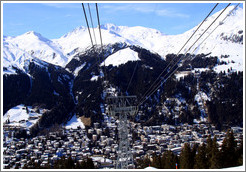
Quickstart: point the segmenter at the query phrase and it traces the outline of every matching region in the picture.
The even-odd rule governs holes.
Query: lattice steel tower
[[[128,169],[129,164],[134,166],[133,161],[133,155],[131,149],[130,151],[130,146],[128,136],[129,133],[128,129],[128,125],[127,118],[129,115],[132,116],[136,113],[137,109],[137,107],[136,106],[132,106],[136,100],[136,96],[118,96],[114,97],[109,97],[107,98],[108,102],[108,108],[109,112],[112,116],[117,117],[117,115],[119,120],[118,129],[119,144],[118,148],[116,165],[116,169]]]

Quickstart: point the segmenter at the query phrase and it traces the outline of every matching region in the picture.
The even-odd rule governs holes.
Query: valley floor
[[[32,160],[44,167],[49,163],[52,167],[52,163],[64,156],[67,158],[71,157],[75,160],[82,160],[88,157],[92,158],[93,161],[96,168],[114,168],[117,157],[118,141],[116,133],[117,121],[105,115],[104,118],[103,127],[100,129],[96,123],[94,128],[86,129],[80,127],[76,128],[61,128],[55,132],[51,132],[45,136],[39,136],[31,138],[16,138],[16,133],[19,133],[24,128],[11,126],[6,124],[4,125],[3,158],[4,168],[22,168]],[[204,143],[209,135],[217,137],[217,141],[220,147],[226,134],[225,132],[219,132],[214,126],[206,124],[195,124],[191,125],[185,124],[178,126],[167,125],[155,126],[146,126],[142,127],[140,124],[130,122],[130,129],[129,133],[130,149],[133,153],[135,169],[138,160],[142,159],[147,156],[152,156],[153,152],[159,155],[165,151],[170,150],[177,155],[179,155],[185,143],[190,143],[191,146],[195,144],[200,144]],[[243,135],[243,129],[238,127],[233,127],[232,129],[234,133],[235,139],[239,145]]]

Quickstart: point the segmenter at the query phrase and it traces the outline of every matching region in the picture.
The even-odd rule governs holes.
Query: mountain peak
[[[22,35],[15,37],[3,37],[4,42],[15,44],[19,48],[37,57],[52,63],[58,64],[61,62],[65,65],[67,59],[71,59],[78,53],[86,50],[91,47],[91,43],[87,27],[83,26],[79,26],[60,38],[51,40],[45,38],[39,33],[32,31],[30,31]],[[158,30],[141,26],[118,26],[115,24],[107,23],[101,25],[102,33],[102,41],[104,45],[119,43],[125,43],[128,45],[136,45],[158,54],[165,59],[166,54],[177,53],[181,47],[185,43],[198,26],[198,25],[182,34],[176,35],[167,35]],[[243,33],[244,35],[243,22],[243,9],[239,7],[225,19],[221,25],[220,23],[229,13],[236,6],[229,6],[226,10],[207,32],[208,34],[213,33],[209,37],[203,44],[199,45],[197,49],[190,53],[198,54],[205,53],[203,54],[213,53],[210,55],[219,57],[226,54],[230,56],[234,62],[234,65],[239,64],[240,67],[242,63],[240,58],[242,55]],[[195,36],[193,37],[197,39],[219,14],[219,11],[208,18]],[[93,40],[94,44],[99,44],[100,36],[98,31],[99,27],[95,25],[95,34],[97,43]],[[212,30],[220,24],[220,26],[212,33]],[[184,53],[189,47],[188,46],[183,49]],[[202,41],[205,37],[199,40]],[[92,36],[94,40],[94,35],[92,35]]]
[[[24,34],[29,35],[41,36],[41,34],[34,31],[29,31]]]
[[[108,30],[119,30],[119,27],[114,24],[110,23],[105,24],[101,25],[100,24],[101,29]]]
[[[76,34],[77,34],[82,31],[83,33],[87,28],[83,26],[80,26],[76,28],[70,32],[69,32],[63,36],[61,37],[64,38],[65,38],[71,35]]]
[[[22,35],[29,36],[34,36],[40,38],[44,37],[39,33],[34,31],[29,31],[25,33]]]
[[[24,34],[19,36],[20,37],[25,37],[29,39],[39,39],[40,41],[49,42],[50,42],[50,40],[46,38],[39,33],[34,31],[29,31],[25,33]]]

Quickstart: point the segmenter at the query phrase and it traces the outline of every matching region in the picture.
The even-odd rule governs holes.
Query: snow
[[[157,169],[157,168],[149,166],[149,167],[144,168],[144,170],[152,170],[150,171],[155,170]]]
[[[132,50],[129,47],[121,50],[120,50],[113,54],[107,57],[106,61],[105,59],[105,66],[113,65],[114,66],[119,66],[119,65],[127,63],[129,61],[135,61],[140,60],[138,56],[138,53]],[[101,62],[101,66],[104,65],[104,61],[102,64]]]
[[[24,51],[30,55],[38,58],[50,63],[58,65],[63,66],[65,65],[68,59],[67,58],[63,53],[60,48],[59,45],[55,44],[53,41],[48,39],[44,37],[40,34],[33,31],[31,31],[16,37],[7,37],[4,41],[4,42],[13,44],[23,51]]]
[[[210,98],[206,95],[207,94],[201,91],[199,91],[195,96],[194,98],[195,100],[198,104],[198,105],[202,105],[203,100],[205,103],[208,99],[210,102]]]
[[[217,73],[222,72],[228,72],[228,69],[234,71],[243,71],[243,64],[242,66],[241,62],[237,62],[239,63],[231,63],[224,65],[219,65],[215,67],[214,68],[214,69]]]
[[[191,71],[194,73],[197,71],[202,72],[204,72],[210,70],[209,68],[193,68],[195,69]]]
[[[97,81],[99,76],[93,75],[91,79],[89,80],[93,81]]]
[[[223,170],[228,171],[245,171],[245,166],[235,166],[237,167],[223,168]]]
[[[73,91],[74,79],[70,81],[69,84],[70,90],[70,94],[72,97],[75,104],[78,104],[78,100],[74,97]]]
[[[42,115],[44,112],[44,110],[42,109],[40,109],[40,113],[36,113],[33,107],[31,106],[27,106],[28,108],[29,113],[27,113],[27,111],[24,105],[22,104],[21,104],[17,106],[12,108],[5,113],[3,117],[3,122],[6,122],[9,118],[10,122],[9,125],[18,126],[24,127],[24,128],[28,129],[35,124]]]
[[[72,120],[68,121],[65,127],[67,128],[65,129],[71,129],[69,128],[75,129],[80,126],[81,128],[85,128],[84,124],[83,123],[80,118],[77,118],[75,114],[71,119]]]
[[[207,120],[206,116],[204,115],[206,114],[205,111],[203,103],[204,102],[208,101],[206,100],[210,101],[210,97],[207,96],[206,93],[205,93],[201,91],[199,91],[195,96],[194,98],[197,103],[199,107],[199,109],[201,113],[200,120],[196,120],[193,122],[198,123],[200,122],[198,121],[206,122]]]
[[[83,63],[83,64],[75,69],[73,73],[74,73],[75,76],[78,76],[79,71],[84,68],[84,67],[86,64],[86,62]]]
[[[6,71],[4,68],[3,73],[6,74],[16,74],[16,70],[12,68],[14,67],[21,70],[21,71],[26,72],[28,71],[28,67],[30,63],[31,62],[32,62],[38,65],[43,68],[46,68],[47,70],[48,63],[44,62],[33,56],[32,56],[23,50],[19,49],[19,47],[18,46],[11,43],[5,42],[4,41],[3,52],[3,67],[7,69]]]
[[[14,65],[23,70],[24,60],[29,59],[36,58],[56,65],[65,66],[72,58],[76,58],[76,54],[80,53],[91,48],[91,43],[87,28],[83,26],[77,28],[58,39],[49,40],[40,34],[32,31],[16,37],[8,37],[4,36],[3,41],[3,66],[9,69],[4,72],[7,74],[13,74],[16,72],[10,68]],[[238,71],[243,71],[243,53],[244,45],[240,43],[236,43],[229,40],[228,41],[223,39],[224,37],[231,38],[233,35],[240,36],[240,31],[244,31],[243,9],[239,8],[231,15],[212,33],[204,43],[198,46],[219,23],[235,6],[229,6],[226,10],[202,38],[194,46],[189,53],[199,54],[203,53],[206,54],[211,52],[211,56],[217,56],[220,58],[221,55],[231,55],[227,60],[236,62],[225,65],[220,65],[215,67],[214,70],[218,72],[225,70],[227,72],[228,68]],[[172,53],[176,54],[196,29],[198,25],[182,34],[176,35],[166,35],[155,29],[138,26],[133,27],[121,26],[117,26],[113,24],[106,24],[101,26],[103,41],[103,45],[118,43],[140,46],[160,55],[164,59],[166,55]],[[139,60],[137,53],[127,48],[110,55],[106,60],[107,65],[111,64],[115,66],[126,63],[128,61],[134,61]],[[184,53],[195,41],[220,13],[220,11],[209,17],[206,21],[181,52]],[[100,40],[99,29],[98,27],[95,28],[96,40]],[[82,65],[74,72],[75,76],[82,69]],[[199,47],[194,51],[195,46]]]
[[[7,68],[7,70],[3,70],[3,73],[6,74],[14,74],[17,72],[11,67],[13,66],[17,68],[22,69],[24,72],[25,61],[30,60],[28,59],[33,59],[33,57],[27,53],[20,49],[16,46],[10,43],[3,42],[3,67],[6,68]]]
[[[176,79],[179,80],[181,79],[179,78],[183,78],[189,74],[191,72],[183,71],[185,72],[180,72],[176,74],[175,75]]]
[[[59,96],[59,93],[58,93],[54,90],[53,94],[57,96]]]
[[[112,163],[112,160],[102,157],[99,157],[93,156],[91,157],[93,161],[102,162]]]

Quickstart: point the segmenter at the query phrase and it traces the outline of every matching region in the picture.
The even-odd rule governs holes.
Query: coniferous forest
[[[143,125],[159,125],[160,123],[171,124],[193,123],[194,119],[199,119],[201,115],[197,102],[194,98],[200,91],[206,94],[211,100],[204,100],[204,107],[209,122],[215,125],[218,130],[225,130],[231,126],[243,126],[243,72],[230,70],[220,72],[216,72],[212,69],[217,65],[226,63],[222,58],[214,57],[209,54],[201,54],[195,55],[187,54],[182,65],[175,74],[182,72],[188,73],[178,79],[173,75],[151,96],[138,108],[141,112],[141,117],[132,120],[143,123]],[[64,68],[56,67],[50,64],[46,68],[41,68],[33,62],[28,68],[29,73],[33,76],[32,80],[25,74],[20,72],[16,75],[4,76],[4,88],[3,92],[4,104],[4,113],[12,107],[22,103],[27,106],[40,107],[49,109],[41,118],[38,125],[34,125],[31,130],[32,135],[37,135],[42,128],[50,127],[56,123],[62,124],[69,120],[74,113],[78,117],[84,116],[91,119],[91,124],[95,122],[101,123],[102,119],[102,110],[100,106],[103,102],[103,89],[101,85],[101,78],[92,82],[90,77],[99,75],[96,63],[96,57],[102,55],[89,50],[83,54],[79,54],[77,58],[72,59]],[[181,54],[178,57],[174,54],[167,54],[165,61],[157,54],[152,53],[145,49],[135,46],[129,48],[139,53],[139,57],[142,61],[130,61],[117,67],[110,65],[102,68],[106,72],[109,85],[116,89],[117,92],[126,95],[136,95],[139,101],[143,98],[145,93],[158,76],[172,60],[185,56]],[[173,114],[169,115],[163,113],[161,107],[166,106],[171,114],[173,113],[175,104],[165,104],[169,98],[175,98],[183,101],[180,106],[179,118],[176,122]],[[78,72],[77,76],[73,76],[67,71],[73,71],[81,65],[85,67]],[[111,46],[115,51],[119,49],[127,48],[127,45],[121,45],[115,44]],[[133,72],[132,83],[128,86],[129,81]],[[201,68],[208,69],[204,71],[195,70]],[[103,54],[109,54],[108,50],[104,50]],[[169,69],[162,74],[164,76]],[[14,84],[17,80],[19,84]],[[55,96],[54,92],[58,93]]]
[[[138,112],[134,117],[129,117],[129,121],[135,123],[139,123],[143,126],[168,125],[182,126],[184,124],[204,123],[209,125],[213,124],[218,131],[226,131],[230,128],[236,126],[243,127],[243,72],[230,70],[218,72],[213,70],[216,65],[225,63],[217,57],[212,57],[207,54],[193,55],[187,54],[188,60],[164,83],[144,103],[139,106]],[[92,134],[87,130],[93,128],[93,124],[97,123],[101,128],[103,125],[103,113],[104,109],[101,107],[105,102],[103,95],[105,90],[103,90],[102,81],[100,77],[96,80],[91,80],[92,76],[100,76],[95,62],[98,55],[91,52],[87,52],[74,59],[64,68],[56,67],[50,64],[44,69],[31,62],[28,71],[33,76],[32,80],[25,74],[20,72],[16,75],[4,76],[4,112],[7,112],[9,108],[22,103],[27,106],[49,109],[40,117],[39,121],[30,128],[30,136],[23,132],[17,133],[19,138],[30,138],[47,134],[53,127],[65,125],[75,114],[77,118],[86,119],[90,121],[85,127],[88,138],[92,141]],[[224,168],[242,165],[243,161],[243,141],[235,140],[232,131],[228,131],[223,143],[218,143],[215,135],[213,138],[209,137],[204,143],[199,145],[186,143],[183,145],[181,153],[178,155],[170,151],[165,151],[160,154],[154,154],[150,157],[146,156],[138,161],[135,167],[140,169],[151,166],[161,169],[170,169],[174,168],[187,169],[213,169]],[[132,46],[131,48],[139,53],[139,57],[142,61],[130,61],[125,64],[117,66],[110,65],[102,68],[107,75],[107,81],[111,87],[115,89],[117,93],[124,95],[136,95],[139,101],[144,97],[145,92],[172,60],[178,58],[176,55],[172,54],[167,55],[164,61],[158,54],[154,54],[147,50]],[[31,161],[24,168],[44,168],[59,169],[94,168],[91,158],[81,162],[78,162],[70,158],[62,159],[53,162],[49,161],[46,167]],[[206,95],[201,106],[195,97],[202,95]],[[71,74],[80,65],[84,66],[76,76]],[[137,133],[132,133],[133,139],[140,140]],[[207,121],[200,121],[203,114]],[[130,77],[132,76],[132,84],[128,85]],[[182,76],[178,78],[176,74],[181,74]],[[199,70],[199,68],[206,68],[206,70]],[[169,69],[162,74],[164,76]],[[19,80],[18,84],[12,84]]]
[[[137,166],[140,169],[150,166],[160,169],[176,169],[174,168],[183,169],[218,169],[231,167],[243,165],[243,143],[242,139],[239,144],[235,139],[232,131],[228,130],[225,138],[220,149],[217,141],[216,135],[213,139],[209,135],[205,143],[199,145],[194,144],[192,147],[189,143],[185,143],[181,151],[181,154],[179,155],[174,154],[172,151],[166,151],[160,155],[153,154],[151,158],[147,156],[143,159],[139,160]]]
[[[22,168],[25,169],[94,169],[95,167],[93,162],[91,158],[87,158],[86,160],[81,161],[77,161],[73,159],[70,157],[66,159],[65,158],[64,156],[60,158],[62,159],[57,160],[53,162],[54,161],[49,160],[46,166],[40,166],[40,164],[33,161],[31,161]],[[52,165],[52,166],[50,165],[51,163]]]

